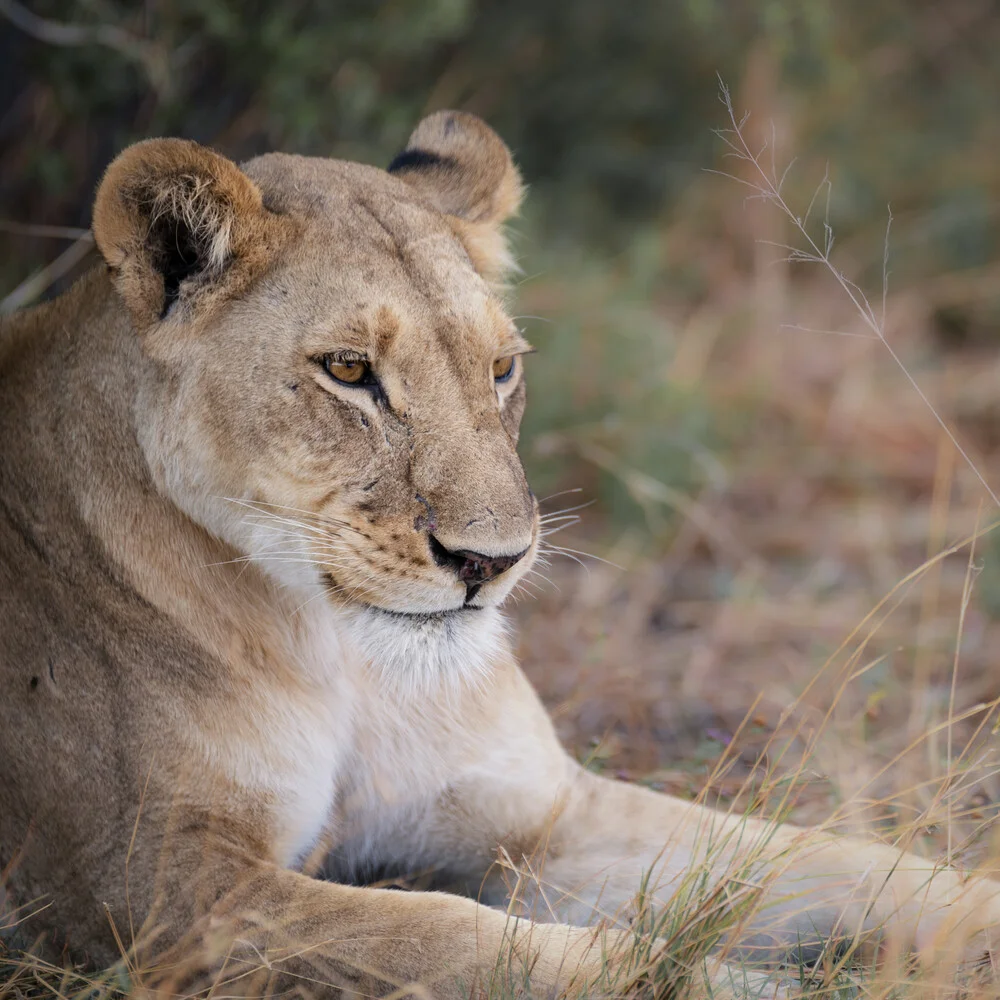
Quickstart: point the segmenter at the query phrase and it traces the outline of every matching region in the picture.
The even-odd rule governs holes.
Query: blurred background
[[[509,142],[531,188],[515,240],[522,273],[512,292],[513,311],[535,345],[522,454],[552,527],[550,562],[519,594],[520,652],[568,744],[587,765],[685,795],[732,803],[781,787],[796,818],[817,821],[836,809],[842,826],[908,827],[929,850],[975,851],[999,795],[991,701],[1000,695],[1000,547],[990,534],[948,550],[996,520],[1000,482],[1000,115],[1000,5],[992,0],[490,0],[31,0],[0,0],[0,298],[5,312],[58,292],[94,261],[86,237],[91,197],[103,167],[129,141],[156,134],[192,137],[238,159],[272,149],[387,163],[422,114],[446,106],[482,114]],[[713,131],[733,126],[720,99],[720,76],[731,89],[740,136]],[[811,237],[824,255],[833,232],[832,263],[795,261]],[[743,138],[760,165],[727,154]],[[755,190],[780,181],[784,207]],[[862,291],[872,303],[874,323],[865,324]]]

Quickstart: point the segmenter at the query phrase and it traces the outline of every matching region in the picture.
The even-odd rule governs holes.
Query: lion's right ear
[[[190,140],[152,139],[130,146],[110,164],[98,188],[92,225],[95,241],[114,277],[115,283],[138,328],[143,330],[176,309],[198,310],[240,291],[269,262],[277,237],[274,217],[264,209],[259,189],[232,161]]]
[[[502,225],[517,211],[523,195],[523,184],[508,147],[487,124],[473,114],[455,111],[440,111],[423,118],[411,135],[405,149],[394,158],[386,170],[417,190],[436,208],[451,220],[452,227],[464,244],[475,266],[488,280],[500,282],[514,267]]]

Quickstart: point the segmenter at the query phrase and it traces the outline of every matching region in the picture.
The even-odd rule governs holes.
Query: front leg
[[[765,978],[723,966],[693,975],[658,946],[623,930],[534,923],[457,896],[438,892],[404,892],[345,886],[305,876],[253,857],[253,845],[242,842],[231,816],[215,813],[211,819],[182,808],[178,816],[182,830],[160,860],[164,869],[160,895],[126,958],[137,991],[153,998],[307,996],[326,999],[422,996],[439,1000],[546,998],[566,1000],[675,995],[688,1000],[759,1000],[776,995]]]
[[[1000,933],[1000,884],[979,877],[970,879],[884,845],[724,814],[639,787],[598,777],[580,768],[560,747],[548,717],[519,668],[511,661],[500,665],[492,688],[458,703],[423,729],[406,722],[388,740],[396,755],[419,763],[422,772],[386,777],[374,747],[368,760],[378,776],[354,796],[359,804],[354,822],[364,835],[344,840],[333,860],[339,874],[357,877],[369,868],[409,872],[430,870],[492,905],[512,905],[515,912],[545,920],[585,925],[601,917],[623,924],[634,919],[640,887],[658,912],[683,910],[704,935],[721,937],[743,952],[770,958],[813,952],[829,940],[854,941],[868,951],[878,942],[958,961],[962,944],[985,952],[990,932]]]
[[[883,844],[720,813],[635,786],[608,780],[579,770],[569,778],[541,855],[525,864],[535,875],[531,891],[522,892],[539,920],[545,912],[572,923],[587,921],[589,913],[600,912],[627,920],[635,914],[636,886],[647,877],[644,899],[656,906],[686,909],[695,921],[700,907],[734,949],[757,959],[810,961],[827,942],[854,943],[866,961],[874,946],[914,949],[928,960],[960,962],[964,957],[978,958],[990,951],[990,935],[1000,945],[1000,884],[981,877],[969,878]],[[729,906],[728,916],[715,912]]]

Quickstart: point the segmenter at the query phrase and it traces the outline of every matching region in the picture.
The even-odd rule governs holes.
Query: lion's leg
[[[143,986],[163,995],[187,995],[211,988],[235,996],[285,994],[306,986],[310,993],[349,991],[353,995],[378,997],[417,983],[431,996],[458,999],[487,994],[507,982],[510,987],[503,995],[518,995],[530,979],[531,986],[548,994],[598,981],[602,974],[602,952],[607,943],[592,931],[556,925],[536,926],[458,896],[342,886],[265,864],[222,864],[213,872],[203,867],[197,878],[197,892],[203,895],[214,880],[228,884],[216,900],[191,921],[191,903],[180,885],[171,888],[167,898],[178,902],[158,910],[146,924],[132,960]],[[171,928],[184,927],[179,938]]]
[[[765,981],[719,965],[691,970],[666,961],[626,931],[532,923],[452,894],[350,887],[318,880],[266,864],[239,867],[223,866],[215,871],[230,886],[200,917],[188,923],[188,902],[181,901],[183,935],[165,949],[155,930],[170,926],[171,913],[162,909],[146,927],[130,963],[137,971],[135,985],[161,996],[189,996],[209,992],[228,996],[321,995],[383,996],[416,994],[446,1000],[496,996],[617,997],[651,982],[674,983],[688,1000],[732,1000],[776,995]],[[198,889],[203,894],[214,875],[202,871]]]
[[[689,909],[696,920],[699,904],[707,914],[728,903],[732,925],[726,936],[736,945],[759,956],[785,957],[791,949],[809,952],[831,940],[856,941],[864,955],[877,943],[954,959],[988,950],[991,931],[1000,945],[1000,884],[981,878],[968,878],[882,844],[722,814],[634,786],[611,781],[580,771],[565,791],[545,841],[545,852],[528,864],[537,874],[531,908],[571,922],[582,922],[590,910],[631,916],[636,884],[649,872],[646,898],[658,904]]]
[[[491,905],[507,905],[512,891],[522,914],[583,925],[601,916],[628,922],[635,916],[635,899],[646,874],[649,878],[647,898],[664,908],[696,910],[700,899],[710,914],[724,912],[732,926],[727,939],[750,949],[785,952],[835,939],[848,941],[859,935],[873,944],[882,932],[902,948],[931,952],[1000,928],[1000,885],[980,878],[965,880],[956,871],[936,870],[929,862],[876,843],[841,838],[742,817],[732,817],[635,786],[600,778],[581,769],[562,750],[542,706],[519,670],[510,663],[484,698],[490,713],[462,735],[441,725],[442,746],[434,748],[435,733],[425,729],[408,754],[449,762],[439,779],[443,792],[414,803],[404,788],[389,791],[399,799],[398,808],[382,800],[357,818],[365,837],[343,844],[337,855],[342,866],[384,864],[401,871],[439,870]],[[497,877],[504,864],[517,870]]]

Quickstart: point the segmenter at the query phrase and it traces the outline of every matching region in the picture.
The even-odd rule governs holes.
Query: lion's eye
[[[323,365],[327,373],[338,382],[351,385],[365,384],[371,380],[371,372],[369,364],[362,359],[346,359],[329,356],[323,359]]]
[[[515,358],[511,356],[495,360],[492,367],[494,380],[497,382],[506,382],[514,372]]]

